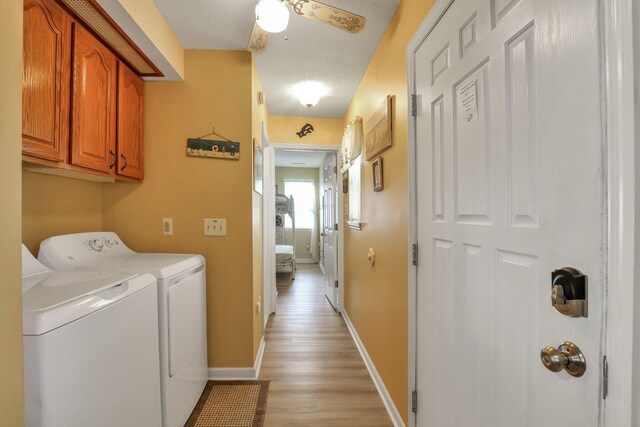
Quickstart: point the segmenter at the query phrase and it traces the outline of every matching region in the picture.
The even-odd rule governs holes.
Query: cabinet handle
[[[110,156],[112,156],[112,162],[109,167],[109,169],[113,169],[116,163],[116,157],[115,153],[111,150],[109,152]]]
[[[122,154],[121,153],[122,160],[123,158],[124,163],[120,170],[123,172],[127,165],[126,157]]]

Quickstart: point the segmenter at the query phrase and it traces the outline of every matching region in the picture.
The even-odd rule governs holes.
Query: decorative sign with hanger
[[[240,142],[234,142],[215,132],[215,128],[214,126],[211,133],[195,138],[188,138],[186,152],[187,156],[218,158],[238,160],[240,155]],[[203,139],[211,135],[215,135],[224,140],[215,140]]]

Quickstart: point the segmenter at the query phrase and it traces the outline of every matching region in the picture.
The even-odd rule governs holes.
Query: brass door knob
[[[559,372],[564,369],[566,372],[575,377],[579,377],[583,375],[586,370],[586,359],[580,349],[573,343],[566,341],[557,348],[557,349],[551,346],[544,347],[540,353],[540,357],[543,364],[546,368],[553,372]]]

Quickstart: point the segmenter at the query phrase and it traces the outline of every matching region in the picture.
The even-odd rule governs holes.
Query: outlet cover
[[[163,218],[163,235],[172,235],[173,233],[172,218]]]
[[[204,236],[226,236],[226,219],[222,219],[204,218]]]

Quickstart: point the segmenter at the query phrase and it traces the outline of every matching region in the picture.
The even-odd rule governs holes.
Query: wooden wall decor
[[[365,157],[368,162],[387,149],[391,147],[393,143],[392,138],[392,111],[393,95],[388,95],[381,105],[366,122],[365,131]]]
[[[196,138],[189,138],[187,141],[187,147],[186,152],[187,156],[217,158],[239,160],[240,152],[240,143],[236,142],[215,140],[208,140]]]
[[[378,157],[377,159],[372,162],[373,187],[374,192],[379,192],[383,190],[383,161],[382,157]]]

